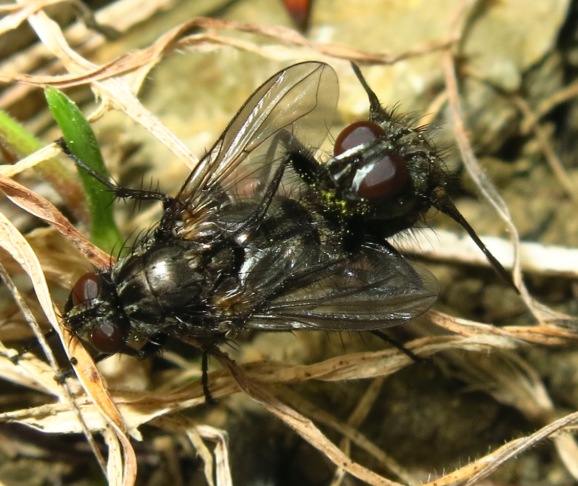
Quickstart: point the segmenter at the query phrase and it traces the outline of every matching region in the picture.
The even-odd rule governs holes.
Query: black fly
[[[386,213],[347,209],[343,217],[337,217],[337,202],[359,199],[359,207],[372,206],[371,189],[365,190],[368,181],[358,181],[360,153],[346,140],[341,143],[344,150],[322,167],[304,147],[316,147],[326,134],[327,117],[334,112],[338,93],[337,76],[331,67],[321,62],[306,62],[288,67],[270,78],[250,96],[213,147],[194,169],[175,198],[158,193],[120,188],[88,170],[120,198],[163,200],[164,214],[156,229],[137,243],[129,254],[107,269],[85,275],[75,283],[65,309],[64,324],[106,356],[120,352],[143,357],[159,349],[169,336],[199,347],[204,352],[204,388],[207,398],[206,357],[220,344],[246,329],[269,331],[312,330],[357,331],[380,329],[410,320],[430,308],[437,296],[437,282],[428,272],[411,265],[382,238],[411,225],[408,216],[384,217]],[[366,219],[356,245],[344,244],[344,233],[351,235],[357,221]],[[403,189],[405,205],[415,205],[412,215],[423,211],[424,202],[415,203]],[[373,154],[369,143],[352,143]],[[366,230],[381,223],[383,231]],[[407,184],[415,185],[411,168]],[[425,183],[431,171],[417,177]],[[347,187],[341,192],[340,173]]]
[[[448,215],[462,226],[502,277],[517,291],[510,275],[490,252],[455,206],[448,194],[450,176],[438,151],[422,127],[414,127],[406,116],[393,114],[382,107],[377,96],[367,83],[357,65],[352,64],[353,69],[369,99],[369,119],[349,124],[336,138],[333,157],[324,163],[319,163],[305,146],[296,146],[295,142],[290,149],[293,167],[303,180],[315,190],[309,194],[328,220],[332,221],[341,229],[344,249],[352,252],[366,241],[380,241],[401,231],[412,228],[432,206]]]

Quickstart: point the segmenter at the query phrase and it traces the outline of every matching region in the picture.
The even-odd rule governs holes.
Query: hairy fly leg
[[[118,198],[144,201],[145,200],[160,200],[165,208],[172,204],[174,199],[161,192],[155,191],[138,189],[124,188],[117,185],[90,167],[83,161],[73,154],[63,138],[59,138],[56,142],[67,156],[82,170],[98,181]]]

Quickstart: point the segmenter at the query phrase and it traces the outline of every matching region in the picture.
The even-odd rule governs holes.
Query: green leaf
[[[57,158],[50,158],[33,167],[35,171],[55,188],[76,217],[83,221],[88,221],[88,215],[84,208],[84,194],[76,176]],[[6,113],[0,110],[0,153],[7,163],[13,163],[28,156],[43,147],[43,143],[28,132],[26,128]]]
[[[63,135],[65,141],[71,153],[96,172],[107,178],[109,177],[93,130],[75,103],[60,91],[48,86],[45,91],[45,96],[49,107]],[[114,194],[93,177],[77,166],[83,184],[92,222],[91,229],[91,241],[104,250],[109,252],[121,239],[121,235],[115,223],[113,211]]]
[[[27,132],[25,128],[3,111],[0,111],[0,137],[2,148],[15,158],[23,158],[32,153],[40,149],[42,146],[41,142]]]

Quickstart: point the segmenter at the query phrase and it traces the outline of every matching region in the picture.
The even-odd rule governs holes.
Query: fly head
[[[352,64],[353,70],[369,98],[369,119],[355,122],[344,128],[335,140],[333,157],[321,164],[305,149],[295,149],[291,155],[294,168],[301,178],[312,188],[312,198],[330,220],[342,229],[344,246],[347,251],[355,251],[363,241],[379,241],[413,227],[424,218],[427,211],[433,207],[449,216],[461,225],[485,255],[493,267],[515,288],[510,275],[490,252],[455,206],[449,194],[453,177],[447,169],[438,150],[423,127],[415,126],[410,118],[384,108],[356,65]]]
[[[98,351],[105,354],[114,354],[122,351],[125,347],[130,328],[130,323],[119,303],[109,272],[87,273],[77,280],[72,289],[64,309],[64,318],[65,324],[72,333],[85,339]]]
[[[345,214],[353,220],[362,216],[364,231],[381,238],[386,238],[415,225],[432,206],[436,206],[436,200],[446,194],[450,176],[433,141],[428,137],[423,128],[414,126],[408,116],[397,114],[382,107],[377,97],[368,85],[357,66],[353,65],[354,71],[366,92],[370,106],[368,119],[352,123],[340,132],[335,142],[333,157],[326,164],[329,179],[332,184],[336,199],[344,202]]]

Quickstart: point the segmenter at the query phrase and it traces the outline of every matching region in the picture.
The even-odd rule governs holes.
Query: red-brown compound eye
[[[89,338],[92,345],[98,350],[107,354],[114,354],[120,352],[125,343],[124,337],[119,327],[112,323],[106,322],[101,322],[91,330]]]
[[[72,288],[71,296],[73,306],[86,303],[97,298],[100,293],[100,277],[93,273],[88,273],[79,278],[79,279]]]
[[[341,131],[335,142],[334,152],[334,156],[337,156],[350,149],[374,140],[385,135],[385,132],[381,126],[371,121],[360,121],[351,124]]]
[[[389,199],[394,197],[405,189],[410,178],[406,160],[400,155],[394,153],[392,154],[384,154],[381,159],[377,160],[358,170],[355,179],[357,190],[359,196],[371,201],[376,201]]]

